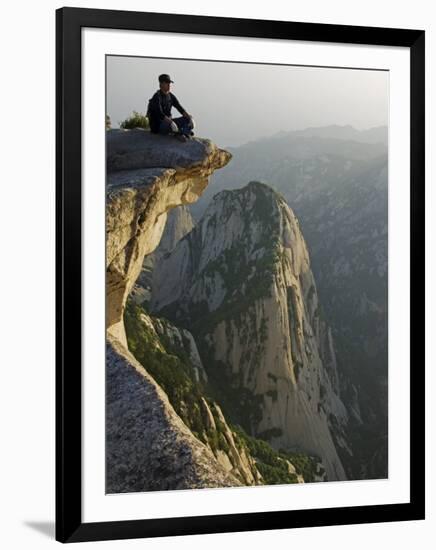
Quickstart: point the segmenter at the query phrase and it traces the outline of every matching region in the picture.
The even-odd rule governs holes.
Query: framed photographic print
[[[66,8],[57,10],[57,222],[56,539],[68,542],[424,519],[424,30],[415,30],[137,12]]]

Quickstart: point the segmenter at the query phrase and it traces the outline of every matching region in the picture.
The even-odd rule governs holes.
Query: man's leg
[[[173,118],[173,122],[175,122],[178,127],[180,132],[185,135],[189,135],[191,134],[192,126],[191,120],[187,117],[183,116]]]
[[[159,132],[159,134],[166,135],[170,134],[172,131],[171,125],[169,121],[166,119],[164,119],[160,121]]]

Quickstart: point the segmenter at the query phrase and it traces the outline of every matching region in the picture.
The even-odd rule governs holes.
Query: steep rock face
[[[185,205],[173,208],[168,212],[165,227],[159,244],[153,252],[145,256],[142,268],[131,294],[136,303],[140,304],[146,302],[150,299],[152,280],[152,272],[154,267],[165,254],[172,251],[179,240],[193,229],[194,223],[188,207]]]
[[[268,439],[273,447],[309,452],[321,457],[329,480],[345,479],[346,475],[337,451],[338,445],[348,452],[343,430],[348,420],[346,410],[340,398],[335,354],[330,330],[323,318],[310,265],[308,251],[297,220],[283,198],[266,185],[258,182],[252,182],[240,190],[222,192],[216,195],[196,227],[178,243],[174,250],[160,262],[155,271],[151,307],[153,311],[189,328],[194,335],[208,374],[229,414],[238,420],[253,435]],[[233,390],[233,398],[226,399]],[[234,406],[239,398],[240,406]]]
[[[189,209],[187,206],[183,205],[172,209],[169,213],[167,221],[163,235],[159,245],[155,251],[150,256],[164,255],[166,253],[172,251],[175,246],[180,239],[192,230],[195,225]]]
[[[154,318],[152,321],[149,315],[143,314],[141,317],[142,322],[148,325],[150,329],[154,331],[156,335],[156,341],[162,339],[168,342],[170,349],[182,350],[188,357],[190,365],[194,368],[195,380],[198,382],[207,383],[207,375],[203,365],[194,339],[192,335],[188,330],[181,328],[175,326],[164,319]]]
[[[242,480],[244,485],[255,485],[262,484],[262,476],[256,467],[256,463],[244,447],[238,447],[236,440],[236,436],[228,425],[226,420],[219,405],[214,401],[213,405],[215,416],[206,400],[202,399],[203,412],[207,417],[210,423],[208,427],[209,431],[216,432],[218,428],[217,423],[219,423],[222,433],[226,443],[226,450],[217,449],[215,452],[217,460],[226,471],[231,473],[236,477]]]
[[[125,344],[125,337],[122,320],[126,299],[140,273],[144,256],[154,250],[159,243],[166,220],[166,214],[169,209],[182,204],[188,204],[197,200],[208,183],[208,179],[213,171],[224,166],[232,158],[229,152],[220,149],[209,140],[196,138],[182,144],[170,137],[154,135],[142,130],[112,130],[107,132],[106,237],[107,274],[106,278],[107,300],[107,329]]]

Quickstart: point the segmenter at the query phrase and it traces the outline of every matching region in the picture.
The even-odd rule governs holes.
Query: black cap
[[[162,74],[157,78],[159,78],[159,82],[167,82],[174,83],[174,80],[173,82],[168,74]]]

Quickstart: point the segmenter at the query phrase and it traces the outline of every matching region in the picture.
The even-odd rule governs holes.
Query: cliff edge
[[[159,243],[165,225],[168,210],[179,205],[193,203],[199,198],[207,185],[209,176],[216,170],[226,165],[231,158],[231,154],[219,148],[209,140],[196,137],[183,144],[169,136],[155,135],[143,130],[111,130],[107,132],[106,150],[107,166],[106,197],[106,266],[107,270],[106,285],[107,298],[106,309],[106,324],[108,332],[126,345],[123,317],[126,300],[141,270],[144,257],[155,249]]]
[[[229,163],[231,154],[206,139],[195,138],[185,143],[181,143],[167,136],[152,135],[145,130],[107,130],[106,147],[107,170],[106,191],[106,314],[107,340],[106,367],[106,491],[120,492],[210,487],[238,486],[242,483],[226,468],[219,463],[210,449],[195,437],[176,413],[166,394],[128,350],[123,319],[127,298],[141,270],[145,254],[151,253],[159,243],[169,210],[179,205],[195,202],[208,184],[210,174]]]

